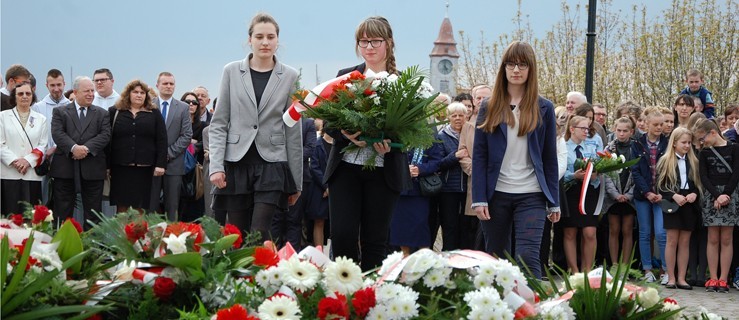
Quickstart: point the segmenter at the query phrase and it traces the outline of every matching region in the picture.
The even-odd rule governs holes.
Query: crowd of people
[[[378,266],[393,247],[407,254],[433,245],[441,233],[442,250],[479,249],[503,258],[508,253],[526,265],[539,278],[552,263],[573,272],[587,271],[597,264],[632,263],[632,251],[648,282],[660,281],[669,288],[691,289],[699,285],[711,291],[728,292],[729,272],[737,263],[733,262],[733,233],[738,221],[739,147],[735,145],[739,104],[728,105],[717,118],[713,100],[698,70],[686,72],[686,87],[669,107],[653,106],[645,108],[630,100],[615,107],[589,103],[582,93],[570,92],[563,107],[539,96],[536,53],[527,42],[512,42],[502,55],[493,87],[483,83],[453,98],[441,93],[436,101],[447,106],[437,120],[449,120],[436,128],[436,143],[427,149],[402,150],[390,147],[390,140],[369,144],[348,128],[328,128],[322,119],[303,119],[293,128],[283,124],[282,116],[290,101],[299,72],[276,58],[280,31],[278,23],[268,14],[258,14],[250,21],[248,42],[252,52],[246,58],[226,64],[216,100],[201,85],[175,99],[175,75],[161,71],[153,88],[139,79],[128,82],[120,94],[114,90],[114,74],[105,67],[74,79],[71,90],[64,93],[65,79],[60,71],[52,68],[45,77],[49,94],[36,102],[36,80],[27,68],[14,64],[5,73],[0,120],[0,142],[2,146],[2,215],[23,211],[20,201],[49,204],[61,222],[78,211],[86,222],[98,220],[93,211],[110,215],[133,208],[143,213],[159,212],[171,220],[192,221],[206,215],[245,231],[258,231],[263,239],[300,248],[306,245],[323,246],[330,238],[332,257],[345,256],[359,262],[365,271]],[[358,24],[353,48],[364,63],[337,71],[339,76],[353,71],[397,73],[392,25],[383,17],[370,17]],[[639,158],[637,164],[616,174],[593,174],[586,187],[581,186],[588,173],[576,165],[578,159],[595,158],[604,150],[628,160]],[[441,180],[441,187],[431,192],[424,184]],[[195,192],[197,178],[205,181],[202,192]],[[362,168],[370,160],[375,170]]]

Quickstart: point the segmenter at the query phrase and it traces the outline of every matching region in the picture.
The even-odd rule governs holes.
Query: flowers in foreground
[[[243,306],[239,304],[235,304],[230,308],[219,310],[216,315],[215,319],[218,320],[259,320],[259,318],[248,314],[247,310]]]
[[[227,236],[233,234],[237,234],[239,238],[235,241],[233,245],[234,249],[236,249],[240,248],[243,243],[243,237],[241,231],[234,225],[230,224],[226,224],[222,229],[223,234]]]
[[[21,214],[13,214],[10,217],[10,221],[11,219],[12,223],[19,227],[22,226],[24,219],[23,215]]]
[[[257,266],[261,266],[267,268],[273,266],[277,266],[279,259],[275,251],[269,248],[265,247],[256,247],[253,257],[255,258],[253,264]]]
[[[35,224],[40,224],[44,222],[49,222],[53,221],[53,218],[52,211],[47,208],[46,206],[40,205],[35,205],[33,211],[33,213],[32,224],[37,225]]]
[[[129,242],[134,243],[140,239],[143,239],[146,235],[148,228],[148,223],[144,220],[138,220],[140,221],[135,221],[128,224],[124,227],[124,231]]]
[[[277,271],[282,275],[282,279],[285,285],[286,285],[292,289],[302,292],[306,292],[314,288],[320,279],[321,275],[317,267],[308,261],[302,261],[295,255],[289,259],[280,261],[277,267]]]
[[[354,263],[352,259],[343,257],[337,257],[334,262],[328,264],[325,270],[326,283],[329,290],[337,292],[341,294],[348,295],[353,293],[358,290],[363,286],[362,273],[361,268]]]
[[[295,320],[300,319],[301,312],[296,302],[292,299],[283,295],[276,295],[266,300],[258,307],[258,315],[260,320]]]
[[[336,297],[326,297],[320,300],[318,304],[318,318],[322,320],[327,319],[347,319],[349,315],[349,305],[348,307],[346,296],[337,293]]]
[[[157,277],[154,282],[153,289],[155,296],[161,300],[168,301],[171,296],[175,290],[176,286],[175,282],[171,278],[163,277]]]
[[[190,232],[185,232],[177,236],[172,233],[166,238],[164,238],[161,240],[167,244],[167,248],[174,254],[178,254],[187,252],[187,248],[186,243],[187,238],[190,234]]]

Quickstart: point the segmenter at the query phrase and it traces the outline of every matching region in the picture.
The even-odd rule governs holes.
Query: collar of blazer
[[[279,85],[284,71],[284,65],[280,63],[276,56],[273,57],[275,64],[266,87],[265,87],[260,103],[257,108],[260,113],[268,103],[275,90]],[[249,62],[253,55],[251,52],[239,65],[241,73],[241,77],[244,88],[253,105],[257,105],[256,100],[256,96],[252,82]]]
[[[30,112],[26,128],[24,129],[20,121],[20,117],[17,111],[17,107],[11,109],[6,113],[2,113],[8,118],[5,122],[10,122],[17,131],[18,135],[25,138],[27,132],[32,130],[39,125],[38,119],[41,114],[31,109]],[[22,139],[22,143],[25,144],[29,140],[25,139]],[[30,147],[33,148],[33,146]]]

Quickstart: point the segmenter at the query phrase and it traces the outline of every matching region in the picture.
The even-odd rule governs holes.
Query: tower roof
[[[431,57],[438,56],[447,56],[456,58],[460,57],[456,47],[456,42],[453,35],[453,29],[450,21],[448,17],[445,17],[441,25],[438,37],[434,43],[434,47],[430,55]]]

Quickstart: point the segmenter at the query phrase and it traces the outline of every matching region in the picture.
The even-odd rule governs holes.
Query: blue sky
[[[364,18],[374,15],[384,15],[392,24],[397,45],[396,56],[400,68],[417,64],[428,69],[430,53],[446,11],[444,0],[392,0],[356,1],[316,0],[311,1],[263,0],[173,0],[151,1],[137,0],[115,1],[91,0],[3,0],[0,4],[0,68],[3,73],[11,64],[21,63],[39,78],[38,92],[41,97],[47,93],[43,79],[50,68],[60,68],[67,80],[67,88],[72,87],[70,74],[91,76],[94,69],[106,67],[113,71],[116,81],[114,87],[119,92],[128,81],[139,78],[153,86],[160,71],[170,71],[176,76],[176,97],[198,85],[206,86],[214,97],[217,93],[223,66],[230,61],[243,59],[249,51],[247,43],[249,21],[255,13],[262,11],[273,15],[280,25],[280,47],[277,53],[282,62],[302,70],[302,84],[311,88],[316,82],[316,67],[319,80],[324,81],[333,77],[338,69],[361,63],[355,54],[353,34],[356,27]],[[448,13],[458,42],[458,31],[463,30],[472,37],[472,44],[478,43],[481,30],[491,42],[501,33],[511,33],[515,27],[512,21],[517,7],[515,0],[451,0]],[[561,0],[523,0],[522,10],[529,18],[536,35],[542,35],[561,18]],[[648,16],[654,17],[671,4],[671,0],[657,0],[648,3]],[[643,3],[638,0],[617,0],[613,7],[630,14],[630,6]],[[580,16],[582,25],[586,25],[585,0],[565,0],[571,6],[582,4]]]

